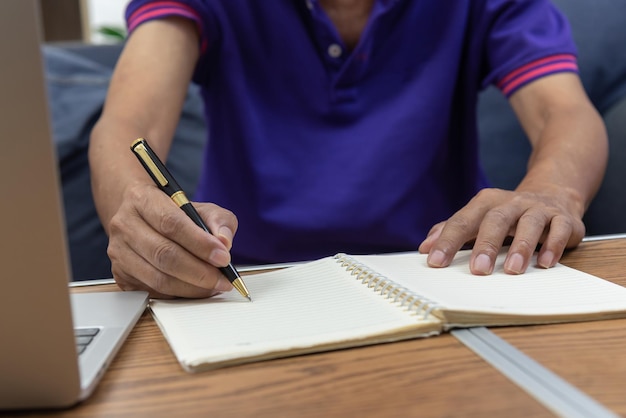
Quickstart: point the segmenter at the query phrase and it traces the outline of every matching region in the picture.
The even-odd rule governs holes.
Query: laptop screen
[[[30,405],[29,397],[47,394],[56,399],[52,404],[63,398],[76,399],[80,387],[67,282],[70,276],[59,181],[53,144],[51,137],[39,36],[40,30],[37,2],[33,0],[1,0],[0,5],[0,53],[2,60],[0,72],[0,176],[4,195],[0,207],[0,260],[4,300],[0,305],[0,333],[3,342],[0,360],[0,408],[22,403]],[[44,356],[40,353],[42,341],[54,341]],[[59,389],[66,393],[57,393],[58,382],[66,382]]]

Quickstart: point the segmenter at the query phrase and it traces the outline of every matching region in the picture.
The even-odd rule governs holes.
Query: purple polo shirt
[[[129,31],[148,20],[175,15],[193,19],[199,29],[201,56],[193,79],[201,85],[210,129],[204,165],[196,200],[213,202],[233,211],[240,221],[232,252],[234,263],[262,263],[312,259],[340,252],[367,253],[415,250],[434,224],[448,218],[487,184],[478,162],[476,113],[478,92],[493,83],[507,96],[531,81],[556,72],[577,72],[575,49],[566,20],[548,1],[465,0],[377,0],[357,47],[349,52],[317,0],[193,0],[159,1],[134,0],[127,9]]]

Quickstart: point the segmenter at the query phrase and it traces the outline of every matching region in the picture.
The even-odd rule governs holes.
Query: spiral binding
[[[431,314],[432,310],[438,308],[437,303],[404,287],[397,284],[387,277],[372,270],[367,266],[344,253],[339,253],[334,256],[338,263],[360,281],[376,292],[395,303],[399,303],[400,307],[404,307],[409,311],[414,311],[417,315],[422,314],[424,319]]]

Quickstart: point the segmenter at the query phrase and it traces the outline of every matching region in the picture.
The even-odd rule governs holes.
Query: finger
[[[493,208],[486,213],[480,225],[473,248],[470,260],[470,270],[472,274],[481,275],[488,275],[492,273],[494,268],[496,259],[505,239],[521,213],[521,210],[517,206],[502,205]]]
[[[215,289],[223,291],[232,289],[231,285],[218,269],[208,262],[200,259],[175,242],[170,240],[153,230],[146,231],[143,237],[143,242],[133,240],[127,243],[131,250],[144,260],[148,260],[145,264],[154,268],[154,272],[146,271],[140,273],[153,273],[154,275],[147,278],[146,282],[157,281],[160,287],[150,286],[161,293],[163,289],[168,289],[169,294],[180,296],[183,291],[188,293],[187,286],[210,290]],[[160,283],[159,280],[164,280],[170,278],[167,283]]]
[[[538,209],[529,209],[521,215],[518,221],[514,236],[504,263],[504,271],[508,274],[521,274],[525,272],[532,258],[538,244],[542,236],[550,225],[550,216],[544,212]]]
[[[207,262],[198,258],[177,243],[164,236],[145,222],[139,210],[130,204],[130,209],[125,203],[119,214],[113,217],[109,225],[110,239],[108,253],[113,265],[123,267],[126,276],[134,277],[145,283],[156,280],[163,275],[177,279],[170,285],[176,288],[188,286],[178,282],[183,282],[196,287],[207,289],[229,290],[233,287],[228,281],[217,269]],[[153,266],[156,271],[149,271],[146,266],[138,272],[138,266],[145,263]],[[170,290],[172,295],[189,294],[187,290]],[[203,235],[209,235],[203,231],[192,223],[195,230],[200,230]],[[162,292],[160,289],[148,284],[150,288]],[[118,277],[125,277],[119,272]],[[175,210],[184,215],[181,210]],[[161,288],[167,288],[164,284]],[[143,276],[148,273],[152,275]]]
[[[565,248],[577,246],[585,235],[585,227],[581,219],[570,218],[563,216],[556,216],[551,220],[550,228],[538,254],[537,263],[540,267],[547,268],[553,267],[560,259],[565,249]]]
[[[226,246],[221,240],[199,227],[173,202],[155,187],[135,198],[136,210],[139,216],[160,235],[177,244],[198,258],[216,266],[226,266],[230,261],[230,255]],[[158,254],[150,255],[142,254],[150,259]],[[165,250],[170,250],[166,246]]]
[[[438,239],[445,224],[445,222],[440,222],[432,227],[429,232],[427,236],[421,244],[419,245],[418,250],[421,253],[429,253],[434,243]]]
[[[144,290],[148,292],[151,298],[166,299],[170,299],[175,297],[194,298],[207,298],[221,292],[217,290],[200,288],[181,281],[174,277],[168,276],[163,274],[149,265],[150,264],[145,262],[141,264],[135,264],[132,273],[119,269],[113,269],[114,278],[122,290]],[[145,281],[141,281],[135,278],[135,275],[144,278]]]
[[[216,236],[226,247],[229,251],[231,249],[233,239],[238,227],[238,221],[235,215],[230,211],[210,203],[194,203],[194,205],[202,217],[204,219],[212,234]]]
[[[475,238],[478,232],[481,221],[488,210],[492,202],[499,200],[499,191],[488,189],[483,189],[464,207],[458,211],[445,222],[440,234],[434,241],[431,246],[427,260],[428,265],[432,267],[445,267],[449,265],[460,248],[467,242]]]
[[[109,243],[108,253],[112,263],[112,273],[119,287],[124,290],[147,290],[151,296],[156,298],[179,297],[187,297],[191,298],[208,297],[222,290],[229,290],[229,283],[225,289],[220,288],[219,283],[208,287],[199,287],[162,272],[153,266],[132,247],[127,245],[126,241],[116,238]]]
[[[114,263],[112,266],[112,272],[114,280],[120,289],[126,291],[132,291],[139,290],[148,292],[151,298],[166,299],[174,298],[174,296],[164,294],[160,293],[153,289],[145,283],[132,276],[122,269],[118,264]]]
[[[474,225],[477,219],[467,217],[466,214],[459,212],[449,219],[443,227],[439,235],[433,242],[428,255],[427,260],[428,265],[432,267],[446,267],[451,263],[455,255],[467,240],[476,233],[477,229]]]

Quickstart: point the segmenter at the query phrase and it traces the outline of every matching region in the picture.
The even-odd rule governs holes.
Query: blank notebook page
[[[359,339],[384,331],[401,330],[422,322],[430,330],[441,329],[435,318],[426,319],[409,312],[376,293],[353,277],[334,258],[325,258],[313,262],[281,270],[243,277],[254,302],[249,302],[235,291],[202,300],[151,301],[151,307],[161,328],[181,363],[193,366],[209,359],[214,362],[243,357],[254,356],[274,351],[314,346],[329,342]]]
[[[626,307],[626,288],[577,270],[559,264],[549,269],[535,267],[535,258],[524,275],[509,275],[503,272],[504,254],[499,255],[494,273],[488,276],[475,276],[469,272],[469,259],[471,251],[459,251],[451,266],[444,268],[429,268],[426,263],[426,255],[411,253],[383,255],[352,256],[358,261],[367,264],[370,268],[425,297],[436,302],[445,309],[470,312],[493,313],[507,313],[523,315],[574,314],[594,313],[600,311],[623,311]]]

